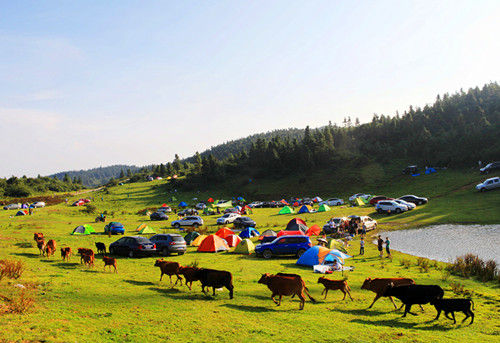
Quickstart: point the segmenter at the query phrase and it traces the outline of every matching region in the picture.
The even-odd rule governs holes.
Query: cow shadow
[[[75,269],[78,265],[79,267],[80,263],[72,262],[74,263],[66,262],[60,262],[54,265],[56,266],[63,269]]]
[[[372,321],[373,320],[355,319],[351,320],[351,322],[356,323],[367,325],[372,325],[385,326],[395,328],[413,329],[417,330],[432,331],[448,331],[454,328],[450,327],[446,327],[442,325],[437,323],[431,326],[420,326],[423,324],[434,322],[432,321],[414,323],[404,322],[405,318],[400,317],[395,319]]]
[[[220,305],[222,306],[241,311],[255,313],[272,312],[276,312],[276,310],[275,309],[263,306],[251,306],[247,305],[227,304],[223,304],[225,305]]]
[[[13,255],[25,257],[32,258],[39,258],[43,256],[44,255],[41,255],[37,253],[13,253]]]
[[[21,248],[32,248],[34,247],[33,243],[29,242],[21,242],[19,243],[15,243],[14,246]]]
[[[90,269],[83,269],[82,272],[91,273],[98,273],[102,272],[100,270]]]
[[[123,280],[126,282],[133,285],[140,286],[152,286],[155,284],[152,282],[147,281],[129,280]]]
[[[373,317],[381,315],[384,315],[395,311],[384,311],[369,309],[349,309],[339,308],[337,309],[332,309],[332,311],[338,311],[343,313],[348,314],[359,316],[368,316]]]
[[[217,300],[217,294],[215,297],[211,295],[202,293],[203,292],[197,293],[188,293],[184,292],[179,289],[175,288],[168,288],[150,287],[150,289],[159,293],[167,296],[173,299],[180,300],[197,300],[210,301]]]

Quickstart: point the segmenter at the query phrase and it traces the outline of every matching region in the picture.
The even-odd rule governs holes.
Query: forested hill
[[[136,172],[140,168],[135,166],[121,165],[111,165],[113,166],[102,167],[85,170],[73,171],[66,171],[57,173],[49,176],[50,177],[55,177],[61,180],[65,178],[66,174],[71,180],[75,179],[87,187],[94,187],[99,186],[106,183],[112,178],[116,178],[123,177],[129,175],[129,176]]]

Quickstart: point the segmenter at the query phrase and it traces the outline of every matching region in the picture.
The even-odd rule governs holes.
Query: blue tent
[[[307,205],[303,205],[299,210],[297,213],[299,214],[304,213],[310,213],[312,212],[312,208],[311,207]]]
[[[185,202],[183,201],[179,203],[178,206],[179,207],[186,207],[189,205]]]
[[[350,258],[351,256],[345,254],[337,250],[333,249],[334,250],[319,246],[314,246],[309,249],[297,260],[296,264],[306,266],[312,266],[316,265],[333,263],[334,260],[343,265],[345,258]]]
[[[240,201],[244,200],[244,198],[240,196],[240,197],[237,198],[238,201]]]
[[[242,231],[239,235],[239,237],[243,239],[259,236],[260,234],[256,229],[251,227],[248,227]]]
[[[27,214],[23,211],[21,210],[17,212],[16,215],[17,216],[22,216]]]
[[[436,173],[436,169],[431,167],[429,169],[428,167],[425,171],[426,176],[427,175],[431,173]]]

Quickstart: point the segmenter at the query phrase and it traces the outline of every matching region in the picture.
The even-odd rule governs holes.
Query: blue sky
[[[4,163],[0,164],[0,176],[49,174],[61,170],[82,169],[119,163],[142,165],[170,161],[175,153],[185,157],[225,141],[273,129],[325,125],[330,121],[340,123],[346,115],[368,122],[374,113],[393,115],[396,110],[403,111],[410,105],[422,106],[433,101],[438,93],[453,92],[500,79],[499,1],[175,1],[165,2],[121,1],[0,1],[0,141]]]

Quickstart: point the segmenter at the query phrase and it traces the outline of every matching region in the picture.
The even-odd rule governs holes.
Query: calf
[[[56,248],[57,245],[55,241],[51,239],[52,240],[49,240],[45,246],[45,255],[48,257],[46,258],[50,258],[50,256],[55,254]]]
[[[466,317],[462,320],[465,321],[470,315],[471,321],[469,325],[473,323],[474,319],[474,314],[470,308],[474,309],[473,302],[471,299],[440,299],[436,298],[429,303],[434,306],[437,311],[437,315],[434,320],[438,319],[442,311],[444,311],[447,318],[454,321],[454,325],[456,322],[454,312],[459,311],[463,312]],[[449,317],[450,312],[452,314],[452,318]]]
[[[273,302],[280,306],[283,295],[288,296],[292,295],[297,295],[301,302],[300,307],[301,311],[304,307],[305,301],[304,292],[306,293],[312,302],[315,302],[314,298],[311,297],[306,286],[304,281],[299,275],[293,274],[288,274],[274,275],[267,273],[262,275],[258,283],[265,284],[270,289],[272,293],[271,298]],[[279,296],[279,300],[277,302],[275,298],[277,296]]]
[[[409,285],[413,285],[415,284],[414,280],[407,278],[366,278],[361,288],[362,289],[369,290],[376,293],[374,300],[368,308],[371,308],[374,304],[379,298],[384,296],[384,292],[391,283],[395,286]],[[393,304],[396,309],[398,309],[392,297],[390,295],[389,298]]]
[[[323,284],[324,288],[322,294],[325,293],[325,295],[324,299],[326,299],[328,291],[331,290],[339,290],[343,292],[344,296],[342,300],[345,300],[346,296],[346,294],[349,295],[350,299],[353,300],[350,294],[350,288],[346,280],[330,280],[324,277],[319,277],[318,282],[319,283]]]
[[[63,260],[65,260],[69,261],[69,259],[72,253],[72,251],[70,247],[65,247],[60,249],[61,252],[61,256]]]
[[[89,267],[94,266],[94,255],[85,254],[81,256],[84,263],[85,264]]]
[[[161,271],[160,281],[161,281],[164,274],[168,275],[170,278],[170,284],[172,284],[172,275],[176,275],[177,279],[175,284],[173,285],[175,286],[179,280],[182,287],[182,279],[179,274],[180,272],[180,264],[176,262],[168,261],[166,261],[162,259],[157,259],[154,265],[155,267],[159,267]]]
[[[195,281],[199,281],[200,280],[196,277],[196,273],[199,269],[199,268],[187,266],[181,266],[179,270],[179,274],[184,276],[185,280],[185,284],[191,291],[192,287],[192,283]]]
[[[117,272],[117,262],[115,258],[111,257],[103,256],[102,260],[104,261],[104,269],[105,271],[105,267],[108,266],[111,268],[111,266],[113,266],[116,274]]]
[[[96,242],[95,244],[97,251],[98,254],[106,254],[106,248],[105,244],[100,242]]]
[[[34,239],[37,243],[38,240],[43,240],[44,238],[44,237],[43,233],[34,233]]]
[[[45,246],[46,244],[44,238],[41,238],[36,241],[38,249],[39,249],[39,253],[40,255],[45,254]]]
[[[202,288],[202,292],[205,293],[205,287],[213,287],[213,294],[215,297],[215,289],[225,287],[229,290],[230,299],[233,299],[233,293],[234,287],[232,283],[232,274],[227,271],[222,271],[210,269],[201,268],[194,272],[194,277],[200,280]]]
[[[83,263],[84,263],[84,256],[87,255],[91,256],[93,260],[95,257],[95,255],[92,249],[82,248],[78,248],[78,254],[80,254],[81,258],[80,262]]]
[[[397,298],[403,302],[405,306],[405,311],[403,315],[404,318],[408,312],[413,315],[417,315],[410,312],[412,304],[425,304],[430,302],[436,299],[440,299],[443,297],[444,293],[443,289],[439,286],[435,285],[415,285],[395,286],[391,283],[384,292],[383,296],[393,296]]]

